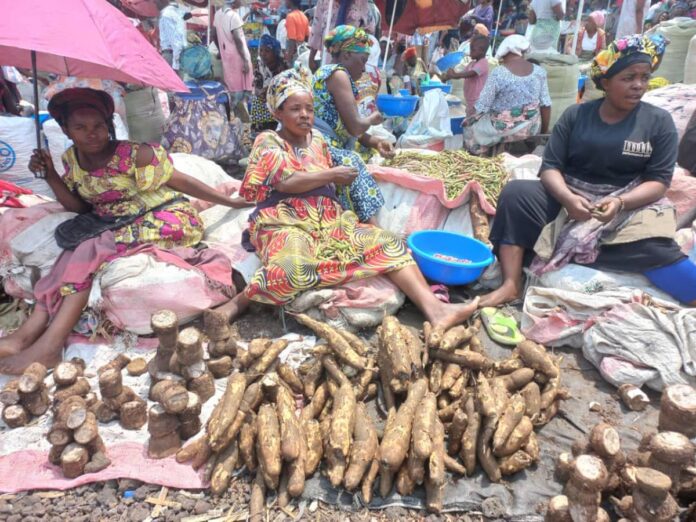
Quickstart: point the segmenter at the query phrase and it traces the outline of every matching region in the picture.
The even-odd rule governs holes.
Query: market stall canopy
[[[446,28],[456,27],[460,18],[470,9],[471,4],[470,0],[434,0],[430,1],[402,0],[374,0],[382,14],[382,24],[384,32],[388,31],[390,21],[394,7],[394,2],[397,2],[393,32],[411,35],[416,32],[425,33]]]
[[[188,88],[155,49],[140,33],[126,16],[105,0],[23,0],[16,2],[4,2],[4,11],[0,21],[0,65],[10,65],[22,68],[32,68],[32,50],[36,55],[36,68],[42,71],[63,75],[113,80],[132,84],[150,86],[177,92],[188,92]]]

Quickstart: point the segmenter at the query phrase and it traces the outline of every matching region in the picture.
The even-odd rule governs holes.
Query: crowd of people
[[[309,18],[298,0],[286,0],[284,18],[275,34],[262,34],[255,61],[244,32],[245,16],[241,0],[228,0],[215,14],[212,36],[221,58],[224,83],[235,104],[249,102],[251,126],[255,139],[238,196],[228,197],[176,170],[163,146],[116,139],[112,120],[118,112],[118,97],[94,85],[66,85],[51,96],[47,109],[73,144],[63,156],[63,174],[46,151],[35,151],[29,169],[42,172],[62,207],[79,215],[56,229],[57,242],[64,250],[50,274],[37,282],[35,311],[18,330],[0,340],[0,373],[18,373],[34,360],[53,365],[86,304],[93,275],[103,264],[149,245],[164,249],[196,246],[202,239],[202,221],[185,196],[235,208],[253,207],[243,245],[257,254],[263,266],[236,296],[217,310],[231,321],[253,301],[283,306],[303,291],[386,274],[435,326],[448,327],[468,319],[479,306],[497,306],[522,298],[522,268],[530,263],[535,273],[557,269],[570,262],[645,274],[654,285],[686,304],[696,307],[696,264],[686,258],[674,241],[675,215],[664,195],[670,183],[679,145],[674,124],[668,112],[640,101],[668,43],[659,35],[642,33],[644,20],[665,14],[642,0],[623,0],[614,41],[605,28],[606,14],[595,9],[585,17],[575,45],[567,41],[566,50],[591,63],[591,79],[605,95],[601,100],[571,106],[550,130],[551,101],[545,69],[527,58],[529,50],[560,49],[560,23],[566,15],[562,0],[533,0],[509,10],[497,29],[492,1],[484,0],[461,19],[457,30],[436,34],[432,54],[425,42],[382,37],[378,10],[371,1],[319,0]],[[464,80],[464,147],[480,155],[496,144],[551,132],[538,180],[509,182],[502,192],[490,238],[503,272],[502,287],[464,304],[445,304],[435,295],[399,236],[378,227],[376,217],[385,200],[364,162],[374,153],[391,158],[394,144],[369,130],[385,121],[382,115],[362,99],[382,88],[406,87],[415,93],[428,76]],[[159,49],[174,70],[181,71],[187,39],[185,23],[188,12],[181,3],[159,0]],[[0,81],[0,108],[12,113],[18,98],[11,81]],[[434,62],[455,50],[464,53],[466,66],[441,72]],[[670,13],[685,13],[680,3],[667,1]],[[526,20],[534,26],[527,39],[519,21]]]

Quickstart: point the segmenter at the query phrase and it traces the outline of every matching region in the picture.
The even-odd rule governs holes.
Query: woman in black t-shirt
[[[635,35],[614,42],[594,59],[591,78],[607,95],[602,99],[568,108],[556,125],[546,149],[538,180],[522,180],[509,182],[502,192],[490,237],[501,264],[504,282],[500,288],[482,297],[479,306],[494,306],[514,300],[522,296],[522,268],[525,261],[531,261],[531,271],[539,275],[572,262],[610,270],[643,273],[656,286],[682,302],[696,305],[696,264],[688,260],[673,239],[676,227],[675,209],[664,196],[670,184],[677,156],[678,136],[669,112],[641,101],[651,74],[658,66],[666,44],[660,35],[645,36]]]

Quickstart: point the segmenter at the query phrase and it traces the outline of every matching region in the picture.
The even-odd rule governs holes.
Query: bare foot
[[[226,303],[210,311],[212,313],[224,314],[227,318],[228,322],[231,323],[248,308],[250,301],[242,292]]]
[[[480,307],[494,307],[514,301],[521,298],[523,291],[520,285],[513,281],[504,281],[502,285],[497,289],[481,297],[479,304]]]
[[[438,329],[445,331],[467,320],[477,309],[479,305],[479,296],[468,303],[456,304],[443,304],[438,313],[433,315],[433,317],[428,317],[432,325],[433,330]]]
[[[31,340],[21,335],[19,331],[17,331],[0,339],[0,358],[18,354],[31,344]]]
[[[53,341],[49,342],[41,339],[17,354],[1,358],[0,361],[0,373],[5,374],[20,375],[32,362],[39,362],[50,368],[56,365],[61,359],[63,343],[57,344]]]

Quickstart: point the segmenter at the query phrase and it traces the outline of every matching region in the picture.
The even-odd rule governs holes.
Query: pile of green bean
[[[478,181],[482,188],[486,199],[495,206],[501,191],[508,178],[508,174],[504,167],[502,157],[486,158],[471,155],[462,150],[448,150],[435,154],[428,154],[416,152],[399,153],[391,160],[387,161],[385,165],[391,167],[434,178],[442,181],[445,187],[447,198],[452,201],[462,194],[466,185],[469,181]]]

